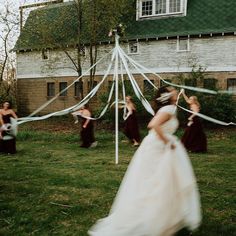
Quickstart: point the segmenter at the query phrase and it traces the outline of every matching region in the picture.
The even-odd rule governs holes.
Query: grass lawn
[[[38,122],[22,125],[17,142],[18,153],[14,155],[0,155],[0,235],[79,235],[83,236],[94,222],[108,213],[112,202],[128,164],[136,149],[123,142],[120,142],[120,165],[114,165],[114,134],[110,131],[98,131],[96,135],[99,145],[94,149],[83,149],[79,147],[78,131],[74,130],[75,126],[70,127],[60,126],[49,122],[40,126]],[[235,163],[236,151],[236,134],[235,129],[227,130],[208,131],[209,149],[208,154],[190,154],[197,178],[201,195],[203,215],[203,221],[200,229],[192,234],[195,236],[231,236],[236,234],[235,218],[236,214],[235,187],[235,179],[236,167]],[[121,140],[125,138],[121,134]]]

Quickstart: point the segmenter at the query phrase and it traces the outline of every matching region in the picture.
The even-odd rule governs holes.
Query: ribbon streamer
[[[67,114],[80,109],[82,107],[96,94],[98,90],[105,80],[110,72],[115,56],[116,51],[114,49],[111,60],[111,61],[105,74],[103,77],[103,78],[84,98],[77,104],[66,109],[48,114],[43,116],[37,117],[33,117],[27,116],[29,117],[18,118],[18,124],[21,124],[26,122],[33,121],[43,120],[53,116],[59,116]],[[89,118],[92,119],[94,118]]]
[[[162,78],[161,76],[147,68],[143,66],[137,62],[135,61],[126,54],[125,53],[126,58],[134,64],[139,67],[145,71],[147,71],[147,72],[152,74],[156,76],[165,83],[174,87],[177,87],[186,89],[194,91],[206,93],[213,94],[217,94],[217,92],[216,91],[207,89],[194,87],[182,85],[175,84],[167,81]]]
[[[110,63],[107,70],[102,79],[79,103],[66,109],[48,114],[43,116],[37,117],[31,117],[43,109],[56,99],[58,96],[69,88],[76,82],[80,80],[83,76],[78,77],[75,81],[49,101],[47,102],[27,117],[19,118],[17,123],[20,124],[31,121],[42,120],[46,119],[53,116],[59,116],[64,115],[79,109],[87,103],[94,96],[109,74],[114,61],[121,59],[120,62],[120,71],[122,84],[123,102],[126,105],[125,98],[125,88],[123,74],[123,66],[131,84],[133,88],[135,94],[141,102],[146,110],[153,115],[155,114],[150,104],[146,99],[142,93],[133,75],[129,69],[128,62],[154,87],[152,88],[158,89],[142,71],[143,70],[156,76],[165,83],[172,86],[200,92],[208,93],[213,94],[217,94],[217,92],[209,89],[199,88],[171,83],[165,80],[159,75],[135,61],[125,53],[117,42],[115,48],[89,68],[85,73],[86,74],[112,52],[111,62]],[[118,72],[117,61],[114,70],[113,82],[106,105],[100,114],[97,118],[82,116],[88,119],[95,120],[100,119],[105,113],[109,107],[114,90],[115,76]],[[227,123],[207,116],[199,113],[195,113],[178,105],[176,105],[180,108],[188,112],[196,115],[211,122],[223,125],[236,125],[232,122]],[[126,119],[127,117],[127,113],[126,108],[124,105],[123,118]],[[181,93],[179,93],[178,100]],[[222,94],[222,91],[218,92]]]
[[[211,117],[207,116],[203,114],[194,112],[183,107],[179,105],[176,105],[180,108],[185,111],[200,117],[204,119],[214,123],[217,124],[227,126],[232,125],[236,125],[236,123],[232,122],[229,122],[229,123],[221,121]]]
[[[31,117],[38,113],[50,104],[59,97],[62,93],[66,91],[73,85],[77,82],[92,69],[98,64],[102,61],[109,55],[110,55],[111,51],[112,53],[114,49],[113,48],[110,52],[100,59],[93,65],[84,73],[75,80],[68,86],[57,94],[51,99],[37,109],[28,116],[29,117]]]

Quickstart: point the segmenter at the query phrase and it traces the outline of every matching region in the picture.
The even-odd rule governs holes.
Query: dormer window
[[[139,4],[138,5],[138,19],[155,17],[177,16],[181,16],[186,15],[186,6],[187,0],[138,0]]]

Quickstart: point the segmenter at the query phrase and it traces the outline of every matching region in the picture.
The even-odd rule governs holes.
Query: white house
[[[126,34],[121,43],[122,47],[134,60],[158,73],[166,79],[171,79],[181,73],[190,73],[194,67],[200,66],[205,69],[207,81],[202,85],[206,87],[209,82],[215,86],[224,90],[236,91],[236,0],[137,0],[136,8],[136,19],[132,16],[130,21],[124,22],[127,26]],[[58,32],[67,32],[67,34],[57,38],[66,47],[72,58],[76,58],[76,50],[77,34],[75,21],[76,14],[72,12],[75,7],[73,2],[65,2],[48,6],[32,11],[28,18],[15,47],[17,54],[18,103],[19,112],[30,113],[72,82],[77,78],[77,73],[72,69],[73,65],[71,61],[61,48],[49,45],[39,27],[42,22],[46,22],[48,28],[53,27],[57,21]],[[80,84],[76,83],[71,88],[43,112],[55,111],[77,103],[81,95]],[[101,40],[98,50],[98,59],[111,50],[114,44],[107,39]],[[88,48],[85,43],[82,53],[82,67],[83,71],[90,67]],[[104,63],[98,65],[96,81],[101,78],[109,62],[109,56]],[[144,89],[148,89],[146,81],[140,76],[135,75],[139,85]],[[62,12],[69,11],[71,16],[65,20],[61,20]],[[83,91],[87,94],[88,82],[85,77],[83,81]],[[159,84],[159,81],[150,76],[154,83]],[[107,88],[103,88],[103,93]],[[131,69],[136,73],[135,69]]]

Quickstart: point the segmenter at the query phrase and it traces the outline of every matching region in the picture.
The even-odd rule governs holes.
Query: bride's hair
[[[155,100],[157,106],[157,110],[158,110],[162,107],[168,105],[172,104],[171,103],[172,92],[171,94],[171,92],[173,88],[170,86],[163,86],[159,88],[156,95]]]

